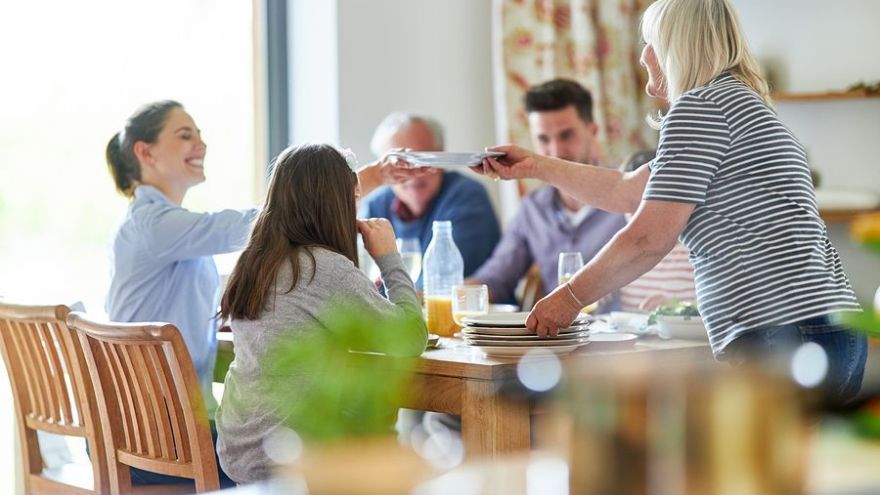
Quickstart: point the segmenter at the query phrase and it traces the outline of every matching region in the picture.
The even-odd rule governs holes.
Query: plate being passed
[[[484,315],[477,315],[465,317],[460,320],[466,325],[472,327],[514,328],[525,328],[527,318],[530,312],[506,312],[502,313],[491,313]],[[572,326],[583,325],[590,322],[593,318],[589,315],[580,313],[573,323],[572,321]]]
[[[584,345],[589,345],[586,343],[576,344],[560,346],[540,347],[528,346],[530,347],[515,347],[493,346],[486,346],[474,347],[488,356],[497,357],[520,357],[535,349],[545,349],[557,354],[566,354],[575,350]]]
[[[490,157],[497,157],[504,156],[504,152],[455,152],[433,151],[429,152],[423,151],[419,152],[415,151],[393,151],[385,155],[389,157],[396,157],[409,163],[416,166],[445,167],[443,166],[458,167],[468,167],[481,164],[483,159]]]

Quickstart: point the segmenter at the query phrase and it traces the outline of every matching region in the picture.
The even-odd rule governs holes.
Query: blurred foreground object
[[[309,494],[387,494],[408,493],[413,486],[434,474],[427,463],[412,450],[398,445],[392,429],[398,406],[407,392],[412,365],[412,359],[392,357],[411,355],[412,343],[406,340],[409,327],[422,324],[417,314],[393,318],[379,316],[355,305],[337,304],[325,319],[326,327],[291,333],[291,337],[279,341],[266,359],[265,388],[288,428],[272,432],[263,444],[268,454],[282,466],[280,473],[283,478],[305,480]],[[353,368],[347,365],[352,351],[381,350],[397,363],[381,369]]]
[[[734,369],[722,365],[688,366],[643,359],[622,359],[613,367],[584,366],[571,370],[565,389],[564,407],[572,417],[569,452],[571,494],[652,494],[785,494],[803,492],[807,428],[804,403],[796,386],[787,378],[743,368]]]
[[[880,212],[861,216],[854,220],[851,227],[851,232],[853,239],[880,254]],[[880,287],[877,288],[873,303],[873,310],[866,308],[863,313],[845,314],[845,322],[852,327],[865,332],[871,337],[876,338],[880,337]],[[875,397],[867,402],[854,416],[855,423],[859,432],[864,435],[880,439],[880,397]]]

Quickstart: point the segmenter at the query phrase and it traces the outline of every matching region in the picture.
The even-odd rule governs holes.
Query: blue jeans
[[[735,366],[750,365],[760,365],[788,371],[794,352],[804,343],[812,342],[822,347],[828,358],[828,372],[820,387],[827,403],[836,406],[843,405],[855,398],[861,387],[867,355],[867,337],[863,334],[854,332],[831,321],[827,314],[786,325],[763,327],[751,331],[739,337],[730,344],[725,351],[725,359]]]

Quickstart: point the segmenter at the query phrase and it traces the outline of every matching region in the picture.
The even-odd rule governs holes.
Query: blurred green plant
[[[851,234],[854,240],[862,244],[867,248],[880,254],[880,212],[861,216],[854,220],[851,226]],[[865,311],[861,312],[846,313],[841,316],[843,324],[862,331],[873,337],[880,337],[880,300],[880,288],[873,304],[873,311],[870,304],[864,304]]]
[[[407,391],[415,356],[424,351],[427,335],[424,322],[417,313],[398,317],[379,316],[369,309],[350,303],[329,304],[330,310],[320,319],[324,324],[291,332],[290,337],[280,340],[266,356],[261,390],[268,394],[286,424],[306,441],[320,442],[352,437],[383,435],[391,432],[397,409]],[[376,352],[386,356],[371,356],[349,351]],[[380,367],[374,359],[383,359]]]
[[[849,327],[865,332],[869,337],[880,337],[880,288],[878,288],[873,304],[862,304],[866,311],[846,313],[841,315],[842,322]],[[867,248],[880,254],[880,213],[859,216],[851,225],[851,232],[853,239],[862,244]],[[880,396],[871,399],[853,415],[856,428],[861,434],[880,439]]]
[[[648,319],[648,325],[652,325],[657,323],[660,316],[682,316],[684,320],[689,320],[693,317],[699,317],[700,314],[696,304],[692,302],[681,302],[674,300],[670,304],[658,306],[650,315]]]

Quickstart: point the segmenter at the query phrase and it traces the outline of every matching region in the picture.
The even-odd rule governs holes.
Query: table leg
[[[464,443],[466,455],[470,457],[477,456],[497,457],[501,455],[519,451],[527,451],[530,446],[530,414],[528,402],[512,400],[500,395],[492,382],[477,380],[466,380],[461,401],[462,438]]]

